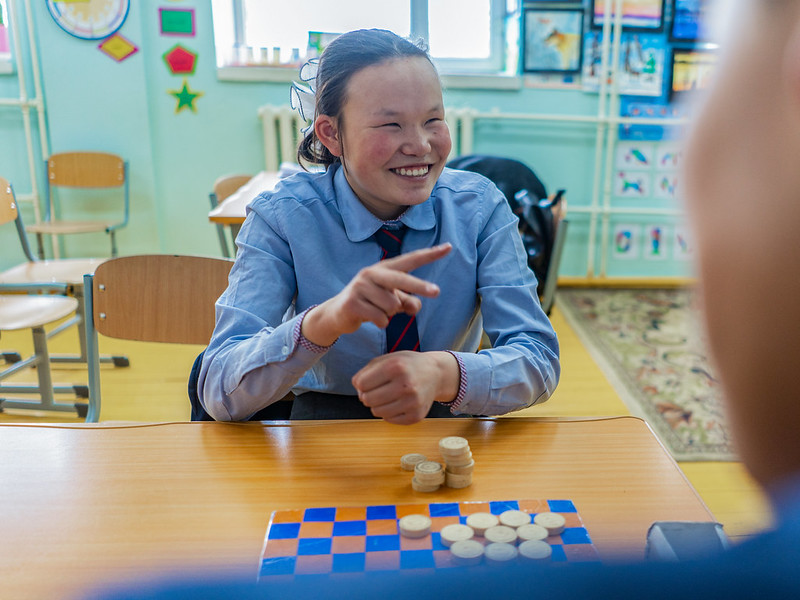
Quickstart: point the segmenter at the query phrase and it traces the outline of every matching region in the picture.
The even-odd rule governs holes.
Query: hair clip
[[[312,58],[300,68],[299,77],[304,83],[293,82],[290,88],[290,105],[292,109],[297,110],[303,120],[307,121],[312,121],[315,115],[316,99],[316,78],[319,62],[319,58]],[[313,124],[301,129],[305,135]]]

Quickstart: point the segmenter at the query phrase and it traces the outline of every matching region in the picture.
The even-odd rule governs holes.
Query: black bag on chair
[[[551,202],[548,198],[546,189],[543,183],[531,168],[519,161],[508,158],[485,155],[465,155],[451,160],[446,165],[451,168],[475,172],[485,176],[492,181],[505,196],[512,210],[519,218],[519,231],[528,256],[528,265],[536,276],[538,283],[538,292],[541,297],[548,271],[555,237],[555,225],[552,210],[561,199],[560,193]]]
[[[188,384],[188,393],[191,406],[191,421],[214,421],[214,419],[206,412],[199,399],[198,392],[198,383],[200,370],[204,353],[204,350],[196,358],[191,369]],[[258,411],[247,420],[251,421],[278,420],[289,420],[292,406],[292,402],[280,400]]]

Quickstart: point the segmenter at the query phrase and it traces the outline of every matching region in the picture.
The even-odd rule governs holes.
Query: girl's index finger
[[[426,248],[405,253],[395,257],[381,261],[381,265],[396,270],[407,272],[407,273],[419,267],[436,261],[448,254],[452,250],[452,246],[449,242],[428,248]]]

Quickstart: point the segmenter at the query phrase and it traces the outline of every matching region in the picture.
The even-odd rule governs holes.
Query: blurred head
[[[394,218],[407,206],[424,202],[429,196],[450,152],[451,142],[445,121],[441,86],[437,72],[424,49],[386,30],[358,30],[338,36],[321,55],[317,77],[315,126],[300,146],[299,157],[325,166],[341,161],[350,186],[365,206],[382,219]]]
[[[800,472],[800,307],[800,78],[800,3],[795,0],[741,0],[734,2],[736,14],[721,41],[721,61],[710,90],[698,105],[688,142],[685,179],[689,213],[696,238],[702,302],[712,355],[722,384],[738,450],[754,477],[769,488],[791,473]]]

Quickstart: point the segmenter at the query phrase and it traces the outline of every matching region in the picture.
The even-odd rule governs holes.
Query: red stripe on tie
[[[406,326],[396,341],[393,347],[389,351],[390,353],[395,351],[409,329],[411,325],[415,320],[415,316],[410,318]],[[419,346],[419,340],[414,349]]]
[[[384,234],[395,240],[396,242],[401,243],[402,243],[400,239],[388,230],[384,228],[382,230]]]

